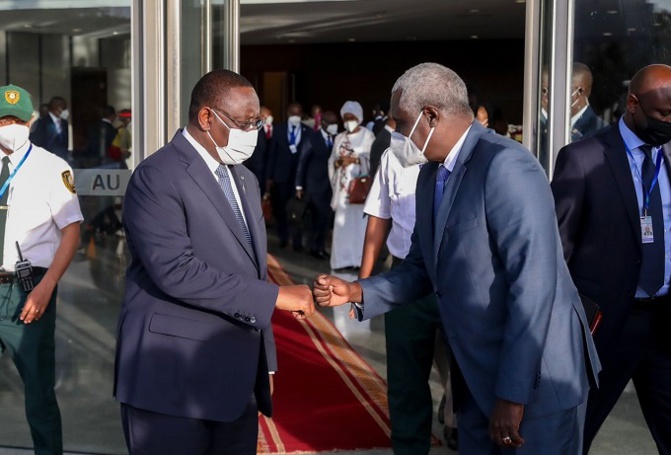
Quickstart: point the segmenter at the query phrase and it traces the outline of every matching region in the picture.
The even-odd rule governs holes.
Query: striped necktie
[[[229,202],[246,240],[252,252],[253,250],[251,236],[242,214],[242,212],[235,197],[228,171],[224,165],[219,165],[215,172],[218,177],[218,181],[221,188]]]

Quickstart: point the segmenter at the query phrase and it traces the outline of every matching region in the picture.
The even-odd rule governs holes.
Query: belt
[[[667,295],[656,296],[645,298],[635,298],[633,302],[635,308],[644,309],[655,309],[660,308],[669,303],[671,297],[668,293]]]
[[[16,277],[15,272],[4,271],[0,271],[0,284],[12,284]],[[48,269],[43,267],[33,267],[33,276],[42,276],[46,273]]]

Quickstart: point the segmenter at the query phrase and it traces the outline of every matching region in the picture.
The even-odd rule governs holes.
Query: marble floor
[[[71,455],[97,454],[116,455],[126,453],[120,424],[118,407],[112,396],[113,361],[115,330],[123,285],[123,277],[127,256],[123,237],[111,234],[98,237],[78,255],[60,284],[58,305],[57,350],[57,390],[63,418],[65,447]],[[634,390],[629,387],[608,420],[595,443],[591,455],[652,454],[656,451],[639,409]],[[20,455],[32,453],[31,442],[23,410],[23,396],[21,382],[8,356],[3,356],[0,360],[0,405],[2,420],[0,427],[0,455]],[[348,320],[346,308],[320,310],[334,322],[350,344],[385,378],[384,322],[382,317],[362,324]],[[276,239],[271,235],[269,241],[269,251],[278,257],[288,272],[297,283],[310,284],[316,273],[329,271],[328,262],[312,258],[306,254],[278,248]],[[433,371],[431,382],[436,409],[442,392],[437,373]],[[444,446],[432,449],[432,454],[453,453]],[[363,451],[357,454],[390,454],[391,450]],[[442,435],[437,419],[434,426],[435,435]]]

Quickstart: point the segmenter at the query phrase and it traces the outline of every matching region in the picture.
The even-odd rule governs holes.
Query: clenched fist
[[[315,309],[312,293],[307,285],[289,285],[287,286],[280,286],[276,302],[275,307],[281,310],[290,311],[295,318],[302,320],[307,318],[314,313]]]
[[[320,307],[337,306],[350,302],[358,303],[362,303],[362,290],[360,286],[357,282],[349,282],[331,275],[322,274],[316,277],[313,286],[313,294],[316,302]]]

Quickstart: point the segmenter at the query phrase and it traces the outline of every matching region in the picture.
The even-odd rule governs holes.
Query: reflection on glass
[[[127,258],[125,239],[120,228],[120,212],[128,157],[133,151],[130,125],[132,121],[131,102],[131,64],[130,1],[97,1],[75,2],[38,0],[29,2],[4,2],[0,9],[0,82],[19,85],[30,91],[36,109],[31,138],[33,142],[66,159],[74,169],[83,217],[81,247],[68,271],[59,284],[56,341],[56,389],[62,416],[65,448],[70,451],[118,454],[126,452],[120,425],[118,406],[112,396],[112,389],[115,335]],[[10,358],[7,354],[0,361],[0,405],[3,416],[0,438],[1,444],[19,447],[33,447],[24,412],[22,383]],[[88,6],[71,9],[72,4]]]
[[[583,63],[591,70],[594,80],[588,102],[595,112],[607,125],[617,121],[624,111],[628,83],[631,77],[641,68],[652,63],[671,63],[671,15],[669,2],[663,1],[629,0],[625,2],[606,2],[595,0],[576,0],[575,9],[575,25],[574,60]]]

